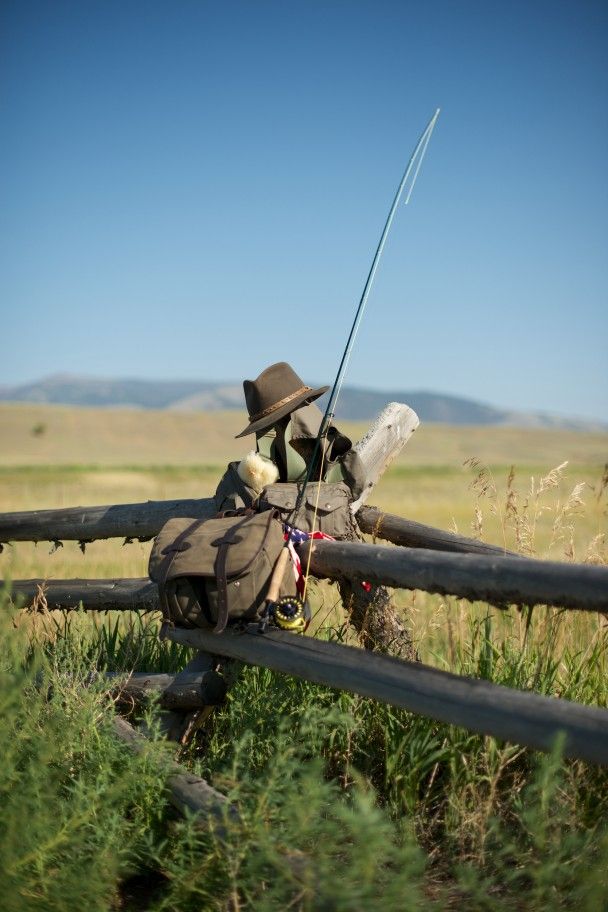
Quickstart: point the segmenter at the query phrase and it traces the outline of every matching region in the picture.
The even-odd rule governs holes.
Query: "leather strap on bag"
[[[218,616],[213,633],[221,633],[227,625],[228,619],[228,600],[226,570],[226,565],[229,546],[240,540],[236,536],[237,531],[255,514],[249,513],[225,533],[223,537],[215,542],[218,546],[214,567],[217,589],[217,600]]]
[[[249,511],[246,516],[228,530],[221,539],[214,542],[218,547],[214,568],[217,590],[217,599],[218,617],[213,633],[221,633],[227,625],[229,616],[228,611],[228,598],[226,568],[227,557],[230,545],[235,544],[240,540],[236,534],[240,528],[258,514]],[[251,565],[264,545],[268,530],[273,519],[276,515],[275,511],[268,511],[268,519],[266,531],[259,550],[254,555],[243,570]]]

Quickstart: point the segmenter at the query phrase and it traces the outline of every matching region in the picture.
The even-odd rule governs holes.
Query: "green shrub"
[[[114,707],[102,676],[91,677],[91,669],[177,669],[187,660],[188,652],[158,639],[155,618],[98,617],[76,612],[41,623],[31,615],[13,616],[0,605],[0,753],[0,889],[7,912],[128,909],[165,910],[379,910],[452,909],[537,912],[549,908],[588,912],[608,906],[608,771],[577,761],[563,761],[558,750],[548,757],[359,697],[255,667],[242,667],[225,703],[182,760],[227,794],[231,809],[222,828],[204,828],[193,820],[177,823],[166,801],[161,746],[152,744],[143,756],[132,756],[111,732]],[[601,630],[583,653],[564,647],[559,618],[548,612],[529,623],[523,643],[482,606],[471,612],[467,638],[454,644],[453,671],[586,702],[605,701],[606,634]],[[151,705],[147,723],[153,730],[158,711]]]

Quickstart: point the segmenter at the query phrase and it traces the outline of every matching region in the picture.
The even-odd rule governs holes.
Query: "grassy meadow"
[[[608,909],[608,772],[584,763],[548,756],[261,669],[243,668],[224,705],[180,758],[232,798],[241,818],[226,820],[225,832],[205,832],[171,817],[162,788],[162,744],[140,757],[129,756],[111,737],[112,698],[100,682],[84,687],[93,667],[118,671],[178,669],[188,653],[157,641],[155,618],[129,619],[116,615],[18,616],[4,606],[0,663],[0,789],[3,825],[0,829],[0,883],[7,910],[119,909],[174,910],[431,910]],[[371,501],[393,513],[495,542],[521,553],[558,559],[606,563],[608,435],[505,428],[463,428],[422,425],[374,492]],[[211,495],[227,461],[244,455],[249,441],[232,439],[245,422],[242,413],[190,414],[0,404],[0,510],[9,511]],[[546,609],[500,612],[483,604],[413,592],[395,592],[394,602],[410,627],[421,659],[441,668],[593,704],[608,705],[608,625],[595,615]],[[16,543],[0,553],[2,576],[16,578],[146,576],[150,544],[112,541],[88,544],[85,554],[70,542],[52,554],[49,544]],[[334,586],[315,587],[317,635],[353,640]],[[367,428],[344,424],[344,429],[357,440]],[[157,710],[151,705],[149,723],[153,728]]]

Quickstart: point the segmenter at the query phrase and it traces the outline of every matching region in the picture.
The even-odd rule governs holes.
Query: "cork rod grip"
[[[290,557],[288,548],[284,546],[281,551],[275,565],[272,576],[266,599],[267,602],[276,602],[279,597],[281,587],[281,583]]]

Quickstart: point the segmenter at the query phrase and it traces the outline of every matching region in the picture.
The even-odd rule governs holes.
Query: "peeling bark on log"
[[[459,553],[470,553],[518,557],[520,556],[501,547],[436,528],[384,512],[378,508],[370,505],[361,507],[356,514],[356,520],[362,532],[366,533],[401,546]]]
[[[378,651],[413,661],[418,658],[409,632],[400,620],[391,603],[390,593],[383,585],[374,585],[368,593],[359,583],[344,579],[338,582],[339,592],[350,621],[358,633],[362,645],[365,649]]]
[[[353,580],[372,580],[395,588],[416,589],[484,601],[502,608],[512,604],[526,605],[545,604],[560,607],[608,613],[608,567],[542,561],[520,558],[434,552],[417,549],[392,548],[366,544],[317,541],[300,545],[298,549],[303,563],[308,561],[308,549],[313,548],[309,566],[314,576]]]
[[[201,630],[167,629],[166,636],[174,642],[207,650],[321,684],[359,694],[451,724],[541,750],[550,750],[559,732],[565,733],[564,754],[599,764],[608,764],[608,711],[523,691],[514,690],[482,680],[468,678],[389,656],[276,630],[259,635],[255,624],[252,632],[243,633],[227,630],[220,635]]]

